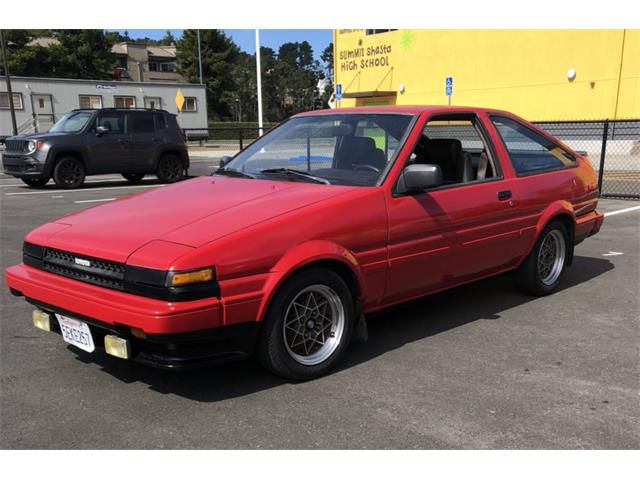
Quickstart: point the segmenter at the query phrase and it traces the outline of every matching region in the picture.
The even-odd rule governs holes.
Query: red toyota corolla
[[[37,307],[32,318],[38,328],[61,333],[66,342],[90,352],[99,347],[116,356],[170,369],[244,358],[255,353],[268,369],[289,379],[309,379],[326,373],[341,360],[355,331],[365,331],[364,315],[387,306],[511,270],[517,287],[532,295],[545,295],[557,288],[566,267],[571,264],[574,246],[599,230],[604,217],[596,211],[598,193],[596,176],[587,159],[522,119],[502,111],[474,108],[422,107],[379,107],[321,111],[296,115],[246,148],[213,174],[129,197],[62,217],[29,233],[24,242],[23,262],[6,270],[9,289]]]

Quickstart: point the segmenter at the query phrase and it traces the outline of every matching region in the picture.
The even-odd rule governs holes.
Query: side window
[[[168,127],[165,114],[163,113],[154,113],[155,120],[156,124],[156,128],[159,130],[164,129]]]
[[[155,131],[153,115],[151,113],[141,112],[130,112],[131,129],[131,133],[136,134],[151,133]]]
[[[99,126],[106,127],[111,133],[116,134],[122,134],[126,133],[125,124],[125,114],[118,112],[110,112],[108,113],[101,113],[98,118],[97,125]]]
[[[526,174],[541,171],[571,167],[576,165],[576,158],[543,135],[539,134],[528,127],[510,118],[498,116],[491,116],[492,121],[501,136],[517,174]]]
[[[410,159],[411,163],[417,163],[438,165],[441,169],[444,185],[453,185],[486,180],[499,177],[500,173],[488,147],[487,142],[478,125],[479,121],[475,115],[454,115],[456,116],[437,117],[430,119],[425,126],[423,134]]]

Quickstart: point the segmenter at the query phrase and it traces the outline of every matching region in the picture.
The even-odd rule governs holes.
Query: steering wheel
[[[380,172],[380,169],[372,165],[368,164],[352,164],[352,169],[355,170],[363,170],[372,171],[378,173]]]

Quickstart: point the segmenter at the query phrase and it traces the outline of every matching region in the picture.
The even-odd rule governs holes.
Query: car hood
[[[34,140],[32,139],[44,140],[65,136],[67,137],[71,135],[77,134],[78,133],[54,132],[44,132],[40,133],[35,133],[16,136],[9,138],[15,140]]]
[[[195,248],[247,227],[293,210],[346,193],[356,187],[331,186],[309,183],[243,179],[214,176],[194,179],[121,198],[111,202],[64,216],[31,232],[26,241],[89,256],[124,263],[132,253],[155,240]]]

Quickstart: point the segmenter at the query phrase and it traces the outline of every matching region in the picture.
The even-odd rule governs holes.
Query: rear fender
[[[540,217],[535,227],[535,233],[527,249],[527,254],[529,254],[545,228],[555,217],[562,217],[570,221],[569,237],[569,254],[568,263],[570,266],[573,255],[573,236],[575,228],[575,215],[572,204],[570,202],[563,200],[558,200],[551,203],[544,211]]]
[[[340,262],[349,268],[357,280],[357,286],[362,298],[366,296],[364,278],[361,268],[352,252],[336,243],[322,240],[313,240],[299,245],[286,253],[272,268],[264,285],[264,292],[257,316],[258,321],[263,320],[270,302],[281,285],[293,274],[303,268],[317,262],[330,260]]]

